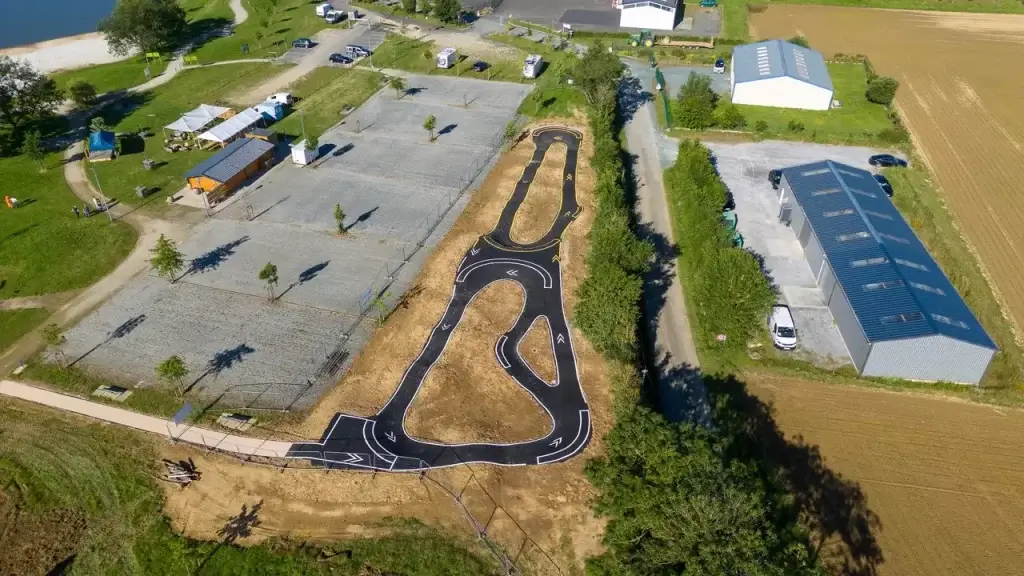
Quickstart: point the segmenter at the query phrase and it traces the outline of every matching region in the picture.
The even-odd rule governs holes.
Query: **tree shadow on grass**
[[[263,501],[261,500],[250,508],[243,504],[240,513],[230,518],[225,525],[218,529],[218,535],[220,539],[217,544],[203,560],[197,568],[196,573],[199,574],[210,559],[225,545],[234,545],[238,540],[251,536],[254,529],[262,524],[259,515],[263,506]]]
[[[881,530],[881,520],[868,508],[866,497],[859,484],[828,468],[818,447],[807,443],[801,436],[787,437],[774,420],[772,407],[748,391],[746,385],[732,376],[705,376],[703,379],[713,411],[713,427],[726,440],[724,458],[756,466],[768,485],[776,491],[780,502],[791,498],[791,510],[812,533],[813,551],[821,557],[829,572],[853,576],[875,576],[884,559],[874,532]]]

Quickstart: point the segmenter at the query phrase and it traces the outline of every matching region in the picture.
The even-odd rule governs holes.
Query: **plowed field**
[[[973,245],[1020,332],[1024,320],[1024,194],[1019,193],[1024,177],[1024,114],[1021,107],[1024,81],[1019,62],[1024,61],[1024,16],[940,13],[811,6],[772,6],[751,14],[751,31],[754,38],[785,38],[798,34],[806,36],[814,47],[829,55],[837,52],[866,54],[880,74],[894,76],[902,83],[896,101],[907,125],[969,242]]]
[[[826,466],[849,481],[857,482],[866,496],[868,509],[879,519],[871,534],[881,550],[881,559],[853,573],[885,576],[970,576],[1024,574],[1024,454],[1019,447],[1024,434],[1024,411],[991,407],[932,397],[769,377],[749,377],[750,389],[765,401],[774,404],[776,422],[789,438],[802,435],[807,444],[819,446]]]

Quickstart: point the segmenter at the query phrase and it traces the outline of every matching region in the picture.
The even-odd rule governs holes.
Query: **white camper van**
[[[439,68],[447,69],[453,67],[456,63],[458,58],[456,49],[448,47],[441,50],[436,56],[437,66]]]
[[[316,6],[316,15],[319,17],[325,17],[328,13],[334,9],[332,5],[328,3],[323,3]]]
[[[771,338],[774,345],[778,348],[784,350],[792,350],[796,348],[797,342],[797,330],[790,310],[788,306],[781,304],[777,304],[772,307],[768,322]]]
[[[523,69],[523,75],[527,78],[536,78],[540,73],[542,69],[543,63],[542,57],[539,55],[529,55],[524,62]]]

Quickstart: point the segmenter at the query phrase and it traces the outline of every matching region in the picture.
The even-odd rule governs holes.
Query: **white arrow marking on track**
[[[471,249],[471,255],[475,255],[479,253],[480,251],[480,249],[475,247]]]
[[[571,211],[567,211],[564,215],[566,217],[570,217],[572,216],[572,212]]]
[[[560,445],[562,441],[562,437],[558,437],[553,441],[548,445],[556,448]]]
[[[362,457],[360,455],[353,453],[346,453],[348,456],[348,458],[340,462],[343,463],[350,464],[354,463],[358,463],[362,461]]]
[[[442,326],[442,330],[445,331],[449,330],[451,327],[451,325],[447,324],[443,324]]]
[[[396,436],[393,432],[389,432],[384,435],[392,442],[396,442]]]
[[[565,342],[565,338],[563,334],[559,334],[556,339],[556,341],[558,344],[562,344]]]
[[[515,277],[519,276],[518,275],[518,270],[512,269],[510,269],[506,271],[507,275]]]

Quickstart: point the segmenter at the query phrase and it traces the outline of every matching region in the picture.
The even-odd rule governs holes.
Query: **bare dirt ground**
[[[408,516],[470,538],[473,533],[469,520],[445,491],[463,492],[462,501],[491,537],[505,547],[521,567],[534,569],[534,573],[578,574],[584,557],[599,553],[603,523],[592,515],[588,503],[594,494],[582,471],[587,458],[601,452],[601,439],[611,425],[611,395],[601,358],[575,328],[573,334],[581,381],[594,417],[594,439],[584,454],[566,462],[539,467],[502,468],[480,465],[433,471],[425,476],[289,470],[284,473],[216,456],[206,457],[181,447],[167,457],[178,459],[191,455],[203,473],[202,480],[186,490],[168,489],[166,510],[177,528],[192,536],[209,538],[245,505],[264,501],[259,526],[251,542],[274,536],[319,540],[379,530],[382,519]],[[523,148],[533,148],[526,140],[501,159],[454,226],[426,263],[414,289],[376,334],[338,385],[323,397],[306,422],[281,431],[316,439],[337,411],[372,415],[387,401],[408,364],[416,357],[449,300],[454,273],[465,252],[485,233],[492,229],[509,193],[507,186],[521,175]],[[468,404],[458,401],[462,391],[449,386],[453,398],[444,398],[448,413],[439,405],[431,416],[443,420],[428,423],[424,413],[414,417],[435,436],[495,434],[494,424],[479,417],[502,409],[501,421],[517,430],[528,430],[538,408],[518,401],[497,362],[489,363],[495,369],[458,384],[503,393],[514,406]],[[586,235],[594,219],[593,173],[581,167],[577,189],[583,212],[563,236],[561,247],[564,300],[571,319],[577,289],[585,274]],[[489,347],[480,358],[490,360],[498,331],[508,328],[502,316],[521,307],[522,295],[500,284],[479,297],[503,299],[492,307],[481,306],[459,329],[489,331]],[[586,135],[579,165],[585,168],[594,148]],[[543,371],[542,354],[527,354],[525,342],[522,349],[530,364]],[[572,120],[546,123],[566,125],[587,132],[583,122]],[[472,327],[486,311],[490,328]],[[441,361],[451,362],[452,349],[451,345]]]
[[[538,240],[548,232],[561,209],[561,194],[567,150],[565,144],[554,144],[547,151],[529,189],[528,193],[520,207],[511,227],[511,239],[523,243],[529,243]],[[529,140],[520,144],[514,152],[523,157],[523,167],[535,151],[533,144]],[[515,182],[508,182],[509,191]]]
[[[539,317],[534,322],[519,346],[519,351],[522,357],[538,376],[550,382],[555,381],[557,376],[552,346],[550,325],[545,317]]]
[[[756,37],[789,37],[799,32],[807,36],[813,46],[828,55],[838,52],[867,54],[880,74],[895,76],[901,83],[896,102],[965,236],[978,252],[983,265],[1018,329],[1024,325],[1024,229],[1019,223],[1024,217],[1024,196],[1017,191],[1024,174],[1024,115],[1020,111],[1020,96],[1024,91],[1024,75],[1007,63],[1024,61],[1024,15],[957,14],[813,6],[777,6],[758,10],[751,18],[751,33]]]
[[[808,444],[819,446],[827,467],[858,483],[866,496],[869,509],[879,517],[873,535],[881,549],[882,560],[877,574],[906,576],[1024,574],[1024,453],[1020,449],[1020,439],[1024,437],[1024,411],[973,404],[935,397],[758,375],[745,377],[752,391],[766,402],[774,404],[776,422],[788,437],[802,436]]]

